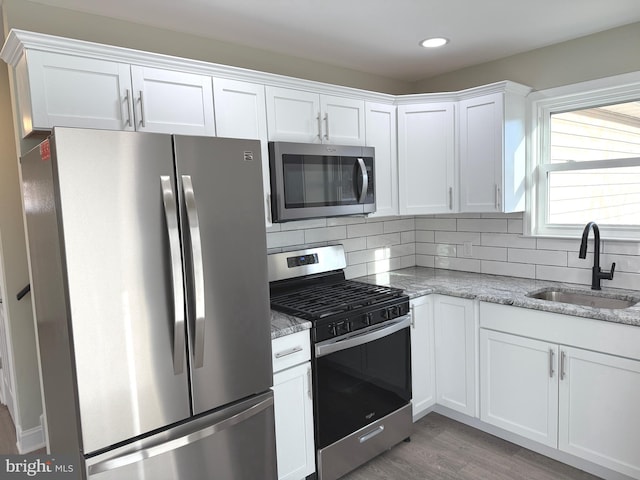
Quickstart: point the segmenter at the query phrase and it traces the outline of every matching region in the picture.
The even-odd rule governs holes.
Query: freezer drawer
[[[258,479],[276,480],[275,442],[273,404],[273,395],[270,391],[214,413],[197,418],[187,423],[131,444],[86,460],[87,478],[91,480],[120,480],[124,479],[147,480],[254,480]]]

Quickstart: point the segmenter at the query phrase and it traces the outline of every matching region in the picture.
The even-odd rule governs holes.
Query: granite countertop
[[[311,322],[299,318],[294,316],[271,310],[271,338],[272,340],[283,336],[292,334],[303,330],[310,329],[312,325]]]
[[[354,280],[380,285],[400,288],[412,298],[434,293],[532,309],[632,325],[640,327],[640,303],[626,309],[614,309],[598,308],[548,301],[526,297],[527,293],[550,289],[560,289],[579,292],[592,293],[588,285],[582,285],[485,274],[474,273],[424,267],[412,267],[393,271],[357,278]],[[311,322],[275,311],[271,311],[271,335],[273,339],[311,328]],[[628,299],[632,298],[640,300],[640,291],[603,287],[600,294],[614,298]]]
[[[588,293],[593,293],[588,285],[582,285],[476,273],[421,267],[411,267],[389,272],[361,277],[354,280],[386,286],[401,288],[412,298],[428,294],[435,293],[538,310],[596,319],[612,322],[640,326],[640,303],[626,309],[614,309],[598,308],[548,301],[527,297],[526,293],[550,289],[559,289]],[[603,287],[600,294],[614,298],[640,300],[640,291]]]

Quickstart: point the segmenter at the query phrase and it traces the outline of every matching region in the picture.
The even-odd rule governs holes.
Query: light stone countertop
[[[420,267],[411,267],[403,269],[358,278],[354,280],[402,289],[412,298],[434,293],[526,308],[632,325],[640,327],[640,303],[626,309],[612,309],[598,308],[548,301],[527,297],[526,293],[549,289],[560,289],[594,294],[589,285],[584,285],[484,274]],[[640,300],[640,291],[603,287],[600,293],[605,296],[623,299],[636,298]]]
[[[403,269],[357,278],[353,280],[402,289],[411,298],[434,293],[532,309],[595,319],[631,325],[640,327],[640,303],[626,309],[613,309],[597,308],[542,300],[526,297],[526,293],[549,289],[560,289],[579,292],[593,293],[589,285],[582,285],[476,273],[421,267],[411,267]],[[311,328],[311,322],[275,311],[271,311],[271,335],[273,339]],[[640,299],[640,291],[602,287],[601,294],[609,297],[626,299],[631,297]]]

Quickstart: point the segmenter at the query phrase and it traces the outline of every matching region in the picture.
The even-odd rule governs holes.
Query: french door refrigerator
[[[99,480],[211,480],[276,479],[269,306],[260,145],[258,141],[64,128],[54,128],[51,136],[21,159],[23,190],[48,440],[51,453],[73,455],[84,479]]]

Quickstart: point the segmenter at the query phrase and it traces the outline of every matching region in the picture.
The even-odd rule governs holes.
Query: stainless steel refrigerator
[[[48,438],[51,452],[74,455],[84,478],[99,480],[209,480],[276,479],[269,304],[260,147],[259,141],[65,128],[55,128],[51,136],[21,159],[24,199]]]

